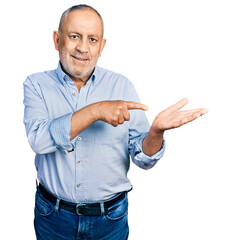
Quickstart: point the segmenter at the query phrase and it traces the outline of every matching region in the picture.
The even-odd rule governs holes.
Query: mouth
[[[81,61],[79,62],[84,62],[89,60],[89,58],[83,58],[77,57],[73,55],[70,56],[72,57],[76,60]]]

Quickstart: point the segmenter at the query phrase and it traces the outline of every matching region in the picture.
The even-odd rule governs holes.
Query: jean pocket
[[[36,194],[35,201],[35,210],[42,216],[48,216],[52,213],[55,208],[55,205],[51,203],[42,196],[41,195],[41,194],[37,192]]]
[[[114,204],[114,205],[108,208],[108,213],[107,211],[106,217],[111,220],[118,220],[122,218],[127,214],[128,208],[128,204],[127,193],[124,198],[118,202]]]

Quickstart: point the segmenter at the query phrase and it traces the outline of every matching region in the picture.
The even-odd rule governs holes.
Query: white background
[[[231,202],[230,187],[231,181],[230,130],[231,116],[230,112],[231,46],[231,10],[230,1],[220,0],[189,0],[133,1],[127,0],[105,1],[32,1],[22,0],[1,2],[0,28],[1,66],[1,123],[0,192],[1,196],[0,209],[1,226],[0,239],[9,240],[16,239],[31,240],[35,239],[33,227],[33,214],[36,172],[34,165],[34,155],[27,141],[23,124],[23,90],[22,85],[27,75],[37,72],[57,68],[58,55],[53,45],[52,33],[57,27],[62,12],[71,6],[80,3],[90,4],[98,10],[104,19],[107,44],[98,65],[126,75],[135,85],[142,102],[148,105],[150,109],[147,113],[150,124],[158,112],[184,97],[188,97],[190,102],[186,108],[208,107],[209,113],[196,121],[180,128],[166,132],[167,149],[165,155],[152,170],[145,171],[131,164],[129,176],[135,189],[129,195],[130,205],[129,212],[130,240],[203,240],[208,239],[231,240]]]

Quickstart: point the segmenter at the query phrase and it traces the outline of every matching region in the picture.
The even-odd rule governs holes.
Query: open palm
[[[204,108],[179,111],[182,108],[188,103],[188,99],[184,98],[175,104],[169,107],[158,114],[155,119],[152,125],[152,128],[157,132],[163,132],[163,131],[179,127],[194,120],[199,117],[205,114],[208,110]]]

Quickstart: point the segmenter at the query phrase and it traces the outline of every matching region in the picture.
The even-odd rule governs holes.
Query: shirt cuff
[[[66,153],[74,151],[74,143],[76,140],[76,138],[75,138],[70,141],[71,122],[72,113],[70,113],[68,114],[58,118],[51,121],[50,127],[50,131],[51,135],[55,142],[57,149],[64,151],[64,153]]]
[[[165,151],[166,145],[165,139],[163,139],[162,145],[159,151],[153,155],[151,156],[146,155],[143,151],[142,149],[142,145],[143,141],[147,134],[148,133],[144,134],[143,134],[136,143],[134,147],[135,147],[135,154],[133,158],[133,162],[138,166],[144,169],[149,169],[153,167],[157,162],[159,159],[163,157]]]

